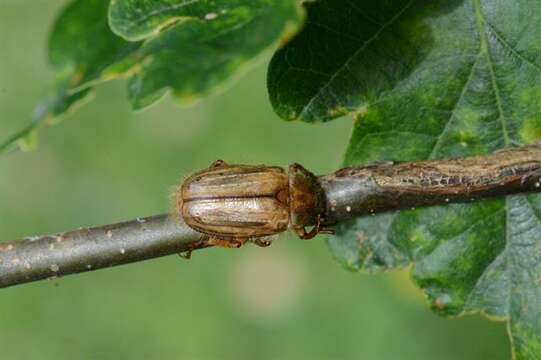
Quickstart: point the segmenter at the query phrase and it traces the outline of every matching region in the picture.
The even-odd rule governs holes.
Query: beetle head
[[[315,225],[318,221],[318,217],[322,213],[324,204],[324,193],[318,181],[316,176],[299,164],[296,163],[289,166],[289,185],[290,207],[290,223],[293,228],[302,228]]]

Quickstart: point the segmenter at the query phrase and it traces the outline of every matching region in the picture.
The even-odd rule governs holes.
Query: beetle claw
[[[258,246],[263,247],[267,247],[271,245],[272,243],[272,241],[270,240],[258,238],[254,239],[251,241]]]
[[[333,234],[335,233],[334,229],[327,227],[322,227],[321,224],[321,219],[319,215],[317,217],[316,225],[314,226],[310,232],[307,232],[305,228],[303,227],[295,229],[295,231],[301,240],[308,240],[313,238],[317,235],[321,233],[322,234]]]
[[[187,251],[179,253],[178,252],[178,256],[182,258],[184,260],[190,260],[193,250],[187,250]]]
[[[244,239],[236,239],[232,240],[213,238],[211,238],[207,240],[207,245],[212,246],[222,247],[229,248],[239,248],[248,240]]]
[[[210,166],[209,168],[213,169],[216,168],[225,167],[229,165],[223,160],[219,159],[219,160],[214,161]]]
[[[309,232],[307,232],[305,228],[302,228],[296,229],[296,232],[300,239],[305,240],[309,240],[315,237],[319,232],[319,230],[317,226],[316,226]]]

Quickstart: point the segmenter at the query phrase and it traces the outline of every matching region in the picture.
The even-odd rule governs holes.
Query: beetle
[[[322,227],[321,220],[324,202],[324,194],[315,176],[299,164],[290,165],[287,172],[282,167],[259,165],[230,165],[221,160],[216,160],[209,168],[193,174],[182,183],[176,194],[176,214],[190,227],[196,231],[208,235],[207,245],[238,248],[248,241],[266,247],[272,243],[266,237],[291,229],[302,239],[311,239],[319,233],[331,233],[333,229]],[[311,232],[305,229],[313,225]]]

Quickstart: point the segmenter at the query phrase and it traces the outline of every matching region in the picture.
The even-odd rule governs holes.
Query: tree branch
[[[189,228],[188,226],[165,215],[160,215],[151,217],[99,227],[78,230],[71,232],[40,237],[32,237],[0,244],[0,287],[7,287],[23,283],[115,266],[162,256],[189,251],[205,247],[205,237]]]
[[[490,155],[444,160],[434,160],[400,164],[384,163],[366,166],[345,168],[329,175],[318,177],[326,198],[322,219],[323,225],[330,226],[353,217],[376,213],[427,206],[469,202],[481,199],[521,193],[541,191],[541,142],[534,145],[497,151]]]
[[[320,219],[324,226],[330,226],[356,216],[417,207],[470,201],[512,194],[541,191],[541,144],[501,151],[491,155],[449,160],[439,160],[400,164],[384,163],[367,166],[346,168],[329,175],[320,176],[317,181],[322,187],[325,199]],[[153,258],[208,247],[207,237],[196,232],[179,220],[174,220],[166,214],[127,222],[54,235],[23,239],[0,244],[0,288],[43,279],[94,270]]]

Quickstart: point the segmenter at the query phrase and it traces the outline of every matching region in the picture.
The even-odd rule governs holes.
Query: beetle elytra
[[[298,164],[291,165],[287,173],[282,167],[243,165],[229,165],[219,159],[207,169],[195,173],[183,182],[176,195],[176,212],[192,229],[209,236],[208,244],[227,247],[239,247],[249,240],[263,247],[271,244],[267,237],[291,229],[302,239],[310,239],[319,233],[332,231],[319,226],[323,203],[323,192],[315,176]],[[304,228],[309,226],[314,226],[309,233]]]

